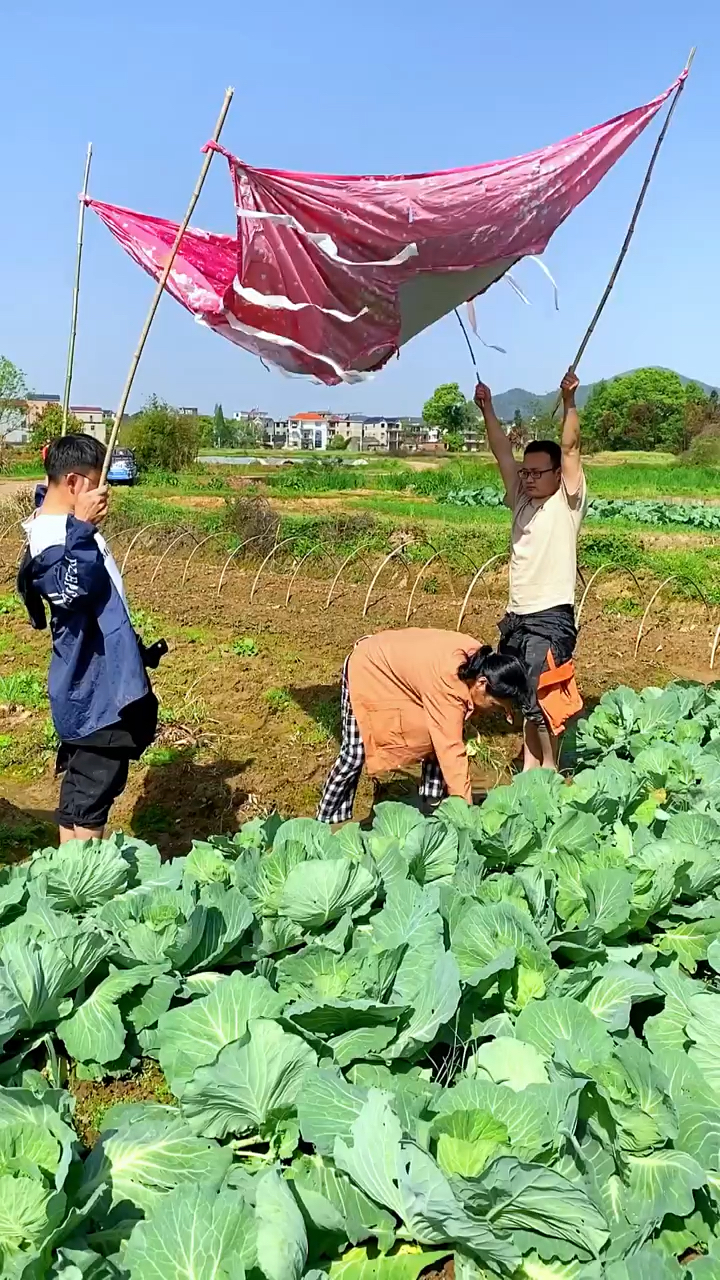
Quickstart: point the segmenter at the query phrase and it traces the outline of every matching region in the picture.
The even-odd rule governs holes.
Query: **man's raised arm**
[[[572,370],[568,370],[561,383],[561,390],[563,405],[563,417],[561,437],[562,461],[562,474],[565,487],[568,493],[573,496],[577,494],[581,486],[583,473],[580,446],[580,422],[575,400],[576,391],[579,385],[579,379]]]
[[[515,500],[518,484],[518,468],[515,461],[511,444],[495,413],[490,389],[484,383],[478,383],[475,392],[475,401],[484,418],[488,443],[498,464],[507,496],[511,503]]]

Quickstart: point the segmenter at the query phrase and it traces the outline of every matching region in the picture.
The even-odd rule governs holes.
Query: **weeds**
[[[131,826],[133,833],[141,839],[151,839],[157,835],[171,832],[176,822],[172,813],[166,806],[156,803],[152,803],[147,805],[134,815]]]
[[[604,613],[614,616],[634,617],[639,615],[642,611],[641,605],[636,601],[628,597],[607,598],[603,603],[602,608]]]
[[[0,594],[0,615],[5,616],[20,616],[23,612],[23,608],[21,602],[15,593],[11,592],[6,594]]]
[[[49,824],[21,817],[17,823],[0,822],[0,862],[12,862],[22,858],[31,852],[55,842],[56,829]]]
[[[12,732],[0,733],[0,775],[4,774],[19,778],[31,778],[40,776],[45,770],[52,756],[57,750],[59,743],[51,718],[47,717],[40,721],[33,719],[24,722],[18,727],[13,726]]]
[[[286,711],[292,703],[292,698],[290,694],[286,689],[280,688],[273,688],[264,692],[263,698],[271,712],[278,713]]]
[[[151,644],[162,637],[160,622],[149,612],[140,607],[130,609],[130,617],[133,628],[142,638],[146,644]]]
[[[229,648],[234,655],[245,658],[250,658],[258,656],[259,652],[259,648],[256,641],[251,637],[243,637],[232,642]]]
[[[31,709],[37,709],[45,705],[47,701],[45,684],[34,672],[25,670],[6,676],[0,677],[0,704],[15,706]]]
[[[196,754],[196,748],[192,746],[175,747],[171,746],[150,746],[142,757],[143,764],[152,767],[160,767],[191,762]]]

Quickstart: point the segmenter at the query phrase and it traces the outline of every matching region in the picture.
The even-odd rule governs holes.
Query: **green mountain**
[[[518,409],[524,419],[528,420],[545,412],[552,410],[557,396],[556,390],[545,393],[537,394],[521,388],[512,388],[493,397],[495,407],[500,420],[510,422]],[[577,402],[579,407],[583,406],[597,383],[581,384],[578,391]],[[678,375],[684,384],[695,380],[707,395],[713,390],[720,390],[697,379],[691,379],[683,375]],[[626,376],[623,373],[612,377]]]

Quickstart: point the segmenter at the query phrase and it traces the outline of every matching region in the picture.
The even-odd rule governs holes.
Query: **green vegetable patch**
[[[151,843],[130,835],[48,849],[0,872],[0,1274],[13,1280],[406,1280],[451,1261],[461,1280],[713,1280],[720,1265],[720,687],[678,682],[665,689],[617,690],[603,698],[577,734],[575,778],[537,770],[491,791],[481,808],[447,798],[429,819],[402,803],[379,803],[369,830],[351,823],[334,832],[310,818],[257,817],[232,835],[194,841],[190,854],[163,862]]]

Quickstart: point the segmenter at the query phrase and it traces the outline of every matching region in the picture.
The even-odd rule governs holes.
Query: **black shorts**
[[[548,669],[547,654],[550,649],[556,666],[560,666],[572,658],[577,641],[577,629],[575,625],[574,608],[570,605],[563,605],[532,614],[522,615],[508,612],[499,624],[500,637],[498,652],[515,655],[523,662],[530,676],[530,688],[529,697],[522,709],[526,719],[544,726],[545,721],[537,699],[538,678]]]
[[[111,806],[124,789],[128,778],[130,755],[129,750],[87,747],[76,744],[62,744],[57,758],[57,772],[64,772],[56,817],[58,824],[67,828],[78,826],[89,828],[105,827]]]
[[[81,739],[62,742],[57,756],[56,773],[64,773],[56,819],[64,827],[80,826],[96,829],[105,825],[111,806],[127,785],[130,759],[138,759],[153,740],[157,728],[158,702],[150,689],[143,698],[125,708],[119,721]]]

